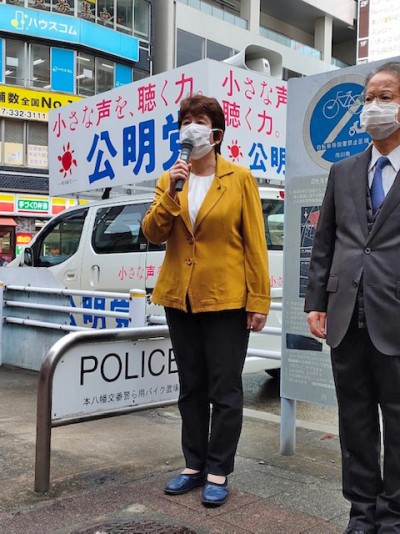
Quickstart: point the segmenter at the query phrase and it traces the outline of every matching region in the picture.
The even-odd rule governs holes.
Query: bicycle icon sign
[[[360,115],[363,107],[361,95],[363,90],[364,77],[356,75],[346,75],[333,78],[316,93],[307,109],[304,126],[304,139],[307,150],[312,159],[323,168],[328,169],[332,163],[361,152],[368,146],[371,140],[369,135],[360,125]]]
[[[340,110],[342,108],[349,111],[352,115],[361,113],[362,105],[361,94],[356,95],[352,95],[351,89],[345,93],[342,91],[337,91],[336,97],[329,100],[324,104],[323,109],[323,113],[324,117],[328,119],[332,119],[336,117]]]

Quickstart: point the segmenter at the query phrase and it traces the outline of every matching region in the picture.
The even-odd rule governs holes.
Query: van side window
[[[79,244],[85,219],[88,212],[87,208],[77,211],[69,213],[65,212],[61,217],[54,221],[54,224],[46,230],[40,243],[38,243],[38,251],[37,266],[50,267],[62,263],[73,255],[77,251]]]
[[[269,250],[283,250],[284,228],[284,201],[275,199],[262,199],[262,203],[267,245]]]
[[[99,208],[96,215],[92,238],[92,245],[96,253],[101,254],[136,252],[142,252],[147,250],[147,240],[144,236],[141,229],[141,222],[143,217],[147,210],[147,204],[125,204],[117,206],[111,206],[103,208]]]

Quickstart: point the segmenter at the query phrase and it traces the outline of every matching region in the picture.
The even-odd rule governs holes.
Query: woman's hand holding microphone
[[[178,191],[181,191],[184,183],[188,179],[190,172],[191,164],[187,163],[181,159],[178,159],[169,171],[170,183],[168,192],[171,197],[175,200]]]

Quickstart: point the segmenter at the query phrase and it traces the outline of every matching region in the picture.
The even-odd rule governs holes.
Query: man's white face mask
[[[382,140],[387,138],[398,129],[400,128],[400,124],[397,118],[400,104],[392,102],[387,104],[380,104],[374,101],[371,104],[365,105],[360,116],[360,123],[371,136],[375,140]]]
[[[212,129],[206,126],[194,123],[190,123],[182,128],[180,131],[180,142],[186,139],[191,140],[193,144],[193,148],[190,157],[191,159],[196,160],[201,158],[208,154],[215,145],[216,143],[210,144],[210,136],[213,131],[218,131],[218,129]]]

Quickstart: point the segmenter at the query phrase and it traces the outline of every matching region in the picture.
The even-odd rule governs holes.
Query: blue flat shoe
[[[169,495],[180,495],[188,492],[206,483],[206,472],[202,472],[193,474],[180,474],[168,481],[165,487],[165,493]]]
[[[207,506],[221,506],[226,500],[229,494],[228,483],[227,478],[223,484],[219,484],[207,481],[203,488],[202,493],[202,503]]]

